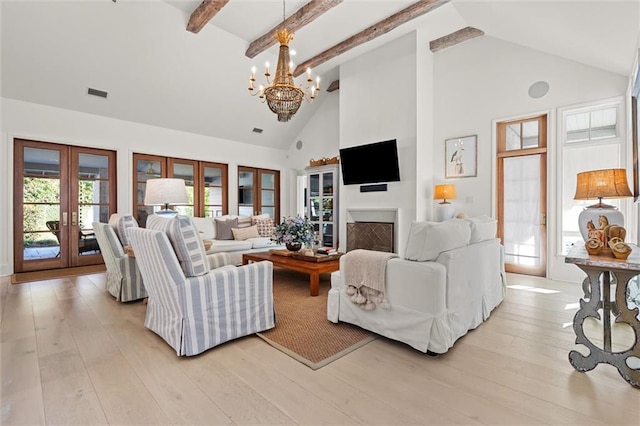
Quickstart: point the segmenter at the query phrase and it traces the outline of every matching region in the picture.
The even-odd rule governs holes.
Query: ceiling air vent
[[[251,130],[255,133],[258,133],[259,134],[263,132],[263,129],[259,128],[253,128],[253,130]]]
[[[88,88],[88,95],[96,96],[99,97],[103,98],[107,98],[108,92],[92,88]]]

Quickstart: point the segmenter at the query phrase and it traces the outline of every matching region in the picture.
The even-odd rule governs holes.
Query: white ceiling
[[[265,61],[276,62],[277,45],[251,60],[243,55],[249,43],[282,21],[282,2],[278,0],[232,0],[196,35],[185,30],[186,22],[200,0],[120,0],[46,1],[2,0],[2,96],[126,120],[249,143],[286,149],[290,146],[322,100],[340,93],[323,91],[314,105],[303,105],[291,122],[283,123],[246,90],[251,66],[262,69]],[[640,24],[640,0],[567,1],[453,0],[447,4],[315,68],[314,73],[321,76],[323,89],[339,76],[339,65],[363,53],[419,28],[433,40],[469,25],[483,30],[485,34],[626,76],[631,74],[639,38]],[[291,59],[300,63],[413,3],[402,0],[345,0],[295,34],[290,47],[298,53]],[[88,86],[109,92],[108,99],[95,98],[86,94]],[[287,17],[307,1],[286,1]],[[262,134],[252,133],[254,127],[265,129]]]

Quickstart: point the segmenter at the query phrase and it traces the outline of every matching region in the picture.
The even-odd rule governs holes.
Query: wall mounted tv
[[[345,148],[339,150],[343,181],[345,185],[374,183],[400,181],[399,168],[396,139],[363,145]]]

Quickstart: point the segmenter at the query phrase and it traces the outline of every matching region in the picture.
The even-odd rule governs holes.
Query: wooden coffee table
[[[319,279],[321,273],[327,273],[339,270],[339,258],[320,262],[312,262],[295,258],[291,256],[276,255],[266,251],[262,252],[246,253],[242,255],[242,265],[247,264],[252,261],[271,261],[274,265],[284,269],[306,273],[310,275],[310,296],[319,296]]]

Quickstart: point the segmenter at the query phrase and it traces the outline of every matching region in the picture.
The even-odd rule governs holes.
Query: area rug
[[[338,359],[375,339],[375,335],[354,325],[343,323],[335,324],[327,320],[327,299],[330,286],[330,274],[321,275],[319,296],[313,297],[309,295],[309,275],[274,267],[274,300],[276,312],[276,324],[275,328],[257,334],[264,340],[271,345],[314,370],[318,369]]]

